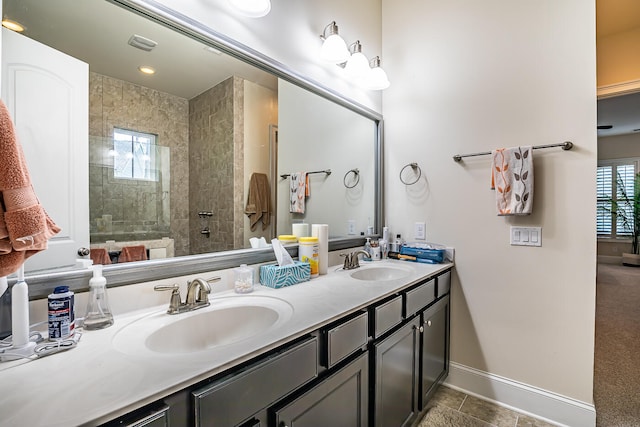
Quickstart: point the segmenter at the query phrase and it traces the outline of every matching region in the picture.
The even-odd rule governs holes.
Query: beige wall
[[[383,96],[386,143],[386,212],[391,229],[411,236],[413,222],[427,220],[427,239],[456,247],[456,272],[453,286],[451,356],[453,362],[482,372],[516,381],[586,403],[592,403],[596,248],[595,218],[596,128],[595,1],[574,0],[525,2],[503,0],[443,2],[436,0],[402,2],[383,0],[383,59],[392,84]],[[572,140],[577,148],[569,152],[553,149],[535,152],[535,187],[534,214],[526,217],[497,217],[495,211],[494,193],[489,189],[490,157],[469,158],[459,165],[450,158],[457,153],[471,153],[506,146],[555,143]],[[427,178],[421,193],[409,194],[397,178],[400,167],[411,161],[419,162]],[[510,226],[542,226],[542,247],[514,247],[509,244]]]
[[[640,27],[630,31],[626,31],[597,39],[597,81],[598,87],[606,86],[640,80],[640,55],[638,55],[638,46],[640,46]]]
[[[247,202],[250,178],[253,173],[263,173],[270,176],[270,125],[278,126],[278,95],[275,91],[245,80],[244,85],[244,156],[243,199],[239,205],[244,208]],[[250,247],[249,241],[250,237],[264,237],[268,243],[274,235],[275,223],[275,203],[274,194],[277,182],[270,177],[270,187],[272,200],[272,216],[269,226],[263,230],[261,221],[257,226],[255,231],[251,231],[248,217],[244,215],[243,225],[244,231],[244,247]]]

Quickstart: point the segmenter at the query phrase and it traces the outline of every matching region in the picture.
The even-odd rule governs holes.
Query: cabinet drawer
[[[230,426],[237,425],[264,408],[272,404],[300,386],[317,377],[318,373],[318,337],[311,337],[238,373],[226,377],[215,383],[193,392],[194,400],[196,425],[219,425]]]
[[[327,348],[327,367],[330,368],[343,359],[366,345],[368,341],[368,314],[364,312],[349,320],[326,330]]]
[[[444,273],[437,277],[437,297],[439,298],[445,294],[449,293],[451,284],[451,270]]]
[[[373,314],[374,312],[375,337],[378,337],[395,326],[401,323],[402,319],[402,296],[398,295],[392,299],[373,308]]]
[[[405,305],[406,310],[405,312],[406,318],[416,313],[420,310],[425,307],[436,299],[436,279],[432,279],[405,293],[406,304]]]

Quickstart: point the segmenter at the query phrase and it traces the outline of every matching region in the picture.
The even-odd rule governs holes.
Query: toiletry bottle
[[[381,260],[381,248],[378,241],[372,241],[371,244],[371,260],[376,261]]]
[[[371,261],[372,259],[372,248],[371,244],[370,239],[368,236],[366,239],[366,242],[364,246],[364,251],[368,253],[369,255],[369,257],[363,257],[363,261]]]
[[[113,325],[114,321],[108,301],[107,294],[106,280],[102,274],[102,265],[97,264],[93,266],[93,276],[89,282],[89,299],[83,327],[86,330],[94,330],[106,328]]]

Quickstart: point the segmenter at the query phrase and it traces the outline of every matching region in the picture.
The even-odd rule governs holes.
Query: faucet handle
[[[221,280],[221,277],[217,276],[212,278],[206,279],[204,280],[207,284],[207,286],[200,286],[198,291],[198,295],[196,301],[197,302],[201,302],[206,301],[208,300],[208,296],[211,292],[211,288],[209,285],[213,283],[217,282]]]
[[[178,284],[171,285],[158,285],[154,286],[154,291],[167,291],[171,290],[172,292],[169,306],[168,313],[171,314],[178,312],[182,303],[182,301]]]
[[[351,260],[352,254],[346,253],[340,253],[339,256],[344,257],[343,269],[346,270],[352,269],[351,268]]]

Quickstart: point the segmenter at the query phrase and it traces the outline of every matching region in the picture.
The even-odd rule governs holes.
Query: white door
[[[50,240],[48,249],[33,256],[25,264],[25,271],[74,266],[78,249],[89,246],[88,153],[88,64],[2,27],[2,97],[14,121],[18,138],[23,148],[36,194],[49,215],[62,230]]]

